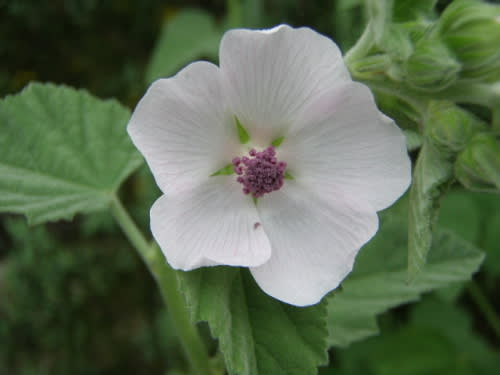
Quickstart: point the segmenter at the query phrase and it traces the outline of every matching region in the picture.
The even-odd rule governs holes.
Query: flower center
[[[252,194],[253,197],[258,198],[265,194],[279,189],[283,186],[285,175],[286,163],[277,160],[274,147],[271,146],[258,153],[254,148],[249,151],[249,157],[246,156],[234,158],[232,162],[235,173],[238,174],[237,181],[243,185],[243,192],[246,194]]]

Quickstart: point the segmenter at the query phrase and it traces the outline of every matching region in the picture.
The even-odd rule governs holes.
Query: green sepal
[[[282,137],[277,138],[271,142],[271,145],[275,147],[279,147],[281,145],[285,138],[284,136],[280,136]]]
[[[463,77],[476,79],[498,77],[500,54],[499,44],[500,36],[500,23],[498,19],[500,15],[500,5],[473,0],[458,0],[451,3],[444,11],[439,22],[439,29],[444,41],[461,62],[464,68]]]
[[[391,63],[391,58],[386,54],[377,54],[375,55],[369,56],[361,58],[352,62],[349,67],[351,71],[358,75],[362,74],[373,73],[382,73],[386,71],[390,67]]]
[[[210,175],[211,177],[213,176],[226,175],[230,175],[234,174],[234,166],[233,164],[229,164]]]
[[[295,179],[294,176],[293,176],[287,171],[285,171],[284,178],[288,180],[293,180]]]
[[[237,117],[235,116],[236,125],[238,134],[239,140],[241,144],[246,144],[250,140],[250,136],[249,134],[245,128],[241,123]]]
[[[412,54],[404,64],[404,68],[406,79],[411,86],[418,89],[429,91],[440,91],[454,83],[457,79],[461,69],[461,65],[452,54],[445,44],[436,38],[419,40]]]

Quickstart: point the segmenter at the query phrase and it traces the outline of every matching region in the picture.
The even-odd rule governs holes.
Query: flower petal
[[[226,109],[226,101],[222,93],[220,81],[220,71],[217,66],[207,62],[195,62],[188,66],[172,78],[155,81],[137,106],[128,125],[128,131],[134,143],[145,157],[155,177],[157,183],[164,193],[168,193],[191,188],[208,176],[226,165],[236,153],[238,145],[233,116]]]
[[[299,119],[301,124],[291,130],[280,147],[280,158],[288,163],[289,172],[296,178],[307,184],[310,189],[315,189],[320,196],[331,197],[340,190],[355,198],[369,203],[378,211],[389,206],[402,195],[409,185],[411,178],[411,163],[407,153],[404,135],[391,119],[381,113],[377,108],[370,90],[362,84],[353,82],[324,94],[322,98],[311,104],[308,109],[308,118]]]
[[[351,78],[342,60],[341,53],[337,46],[328,38],[308,28],[293,29],[285,24],[269,30],[255,30],[235,29],[225,33],[220,45],[220,65],[225,84],[225,89],[231,101],[231,107],[241,122],[250,132],[255,143],[265,145],[269,145],[269,140],[282,136],[283,130],[289,126],[304,107],[319,94],[328,88],[336,86]]]
[[[210,177],[196,188],[160,197],[154,204],[151,210],[151,230],[171,266],[176,269],[189,270],[203,266],[218,264],[237,266],[256,266],[264,263],[269,259],[271,252],[269,241],[261,226],[255,225],[260,220],[252,199],[241,192],[241,187],[230,177],[224,176]]]
[[[361,246],[373,236],[378,227],[378,219],[376,214],[371,208],[361,206],[353,199],[340,192],[327,201],[321,199],[312,192],[306,190],[293,181],[288,180],[281,190],[264,197],[257,203],[263,227],[270,239],[272,248],[272,255],[269,261],[261,266],[251,269],[252,274],[259,285],[266,293],[289,304],[304,306],[317,303],[327,293],[337,287],[347,274],[351,271],[355,257]]]

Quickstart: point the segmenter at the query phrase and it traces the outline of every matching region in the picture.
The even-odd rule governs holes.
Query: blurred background
[[[0,375],[69,374],[185,374],[186,366],[154,282],[107,212],[77,217],[73,222],[58,222],[43,226],[28,227],[24,218],[12,215],[0,215]],[[18,92],[30,81],[52,82],[86,89],[100,98],[115,97],[132,109],[153,79],[173,74],[190,60],[204,58],[216,61],[218,41],[227,27],[268,27],[281,23],[309,26],[333,38],[344,52],[357,40],[366,21],[360,0],[291,0],[245,1],[241,9],[230,8],[233,1],[213,0],[162,1],[102,0],[0,0],[0,96]],[[456,188],[443,200],[440,223],[487,251],[485,263],[473,282],[426,295],[421,301],[391,310],[380,317],[381,334],[346,348],[331,350],[331,365],[320,370],[321,375],[338,374],[416,375],[421,374],[498,374],[500,325],[497,315],[500,310],[499,290],[500,274],[500,199],[497,195],[468,193]],[[148,233],[148,208],[159,195],[147,168],[143,168],[126,183],[121,194],[144,233]],[[216,353],[216,343],[210,337],[206,327],[200,326],[212,353]],[[449,1],[438,1],[437,12],[445,8]]]

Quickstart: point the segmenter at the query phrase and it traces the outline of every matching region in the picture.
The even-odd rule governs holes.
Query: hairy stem
[[[118,198],[115,197],[111,206],[111,212],[124,233],[131,243],[137,250],[152,274],[158,285],[164,300],[167,306],[178,336],[185,352],[187,358],[192,368],[197,375],[208,375],[212,373],[209,363],[209,359],[204,345],[195,326],[191,324],[184,300],[178,289],[177,279],[174,270],[168,266],[160,250],[156,244],[149,244]]]
[[[366,56],[374,43],[373,36],[372,23],[368,23],[362,35],[355,44],[345,55],[344,60],[347,66],[350,68],[350,66],[353,62]]]

